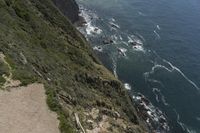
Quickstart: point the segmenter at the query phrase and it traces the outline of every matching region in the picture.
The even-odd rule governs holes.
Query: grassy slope
[[[95,58],[89,46],[83,37],[59,11],[55,7],[50,0],[0,0],[0,51],[6,55],[6,60],[11,65],[14,78],[20,80],[23,86],[34,82],[44,82],[48,98],[47,97],[47,102],[52,110],[56,111],[59,115],[61,132],[66,133],[75,132],[76,126],[73,114],[74,112],[78,112],[82,120],[83,112],[88,111],[95,107],[101,110],[106,109],[112,111],[114,110],[120,113],[121,117],[131,127],[130,131],[143,132],[143,131],[139,126],[135,126],[140,122],[135,114],[134,109],[128,96],[119,81],[113,77],[113,75],[99,63],[98,59]],[[0,74],[5,73],[6,68],[2,68],[3,63],[0,63]],[[119,132],[125,132],[121,127],[116,127]],[[83,120],[83,124],[86,128],[87,126]],[[4,80],[0,78],[0,84]]]

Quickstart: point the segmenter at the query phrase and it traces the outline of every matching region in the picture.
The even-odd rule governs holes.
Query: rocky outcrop
[[[74,1],[76,0],[52,0],[53,2],[57,7],[65,16],[69,18],[69,20],[73,23],[79,20],[79,15],[78,17],[79,12],[79,8],[76,2]]]
[[[87,41],[72,24],[71,22],[74,22],[78,19],[78,7],[74,0],[19,0],[15,1],[11,0],[0,0],[1,9],[0,13],[2,17],[0,20],[0,50],[5,56],[4,60],[0,62],[0,87],[8,82],[7,78],[1,77],[5,74],[11,79],[20,81],[22,87],[36,82],[43,84],[47,95],[47,103],[52,111],[57,112],[58,118],[60,123],[59,126],[61,133],[90,132],[138,133],[146,133],[147,131],[146,126],[139,117],[127,92],[120,81],[100,63],[93,53]],[[67,16],[72,21],[68,22]],[[12,75],[8,72],[12,71]],[[9,63],[10,68],[7,67]]]

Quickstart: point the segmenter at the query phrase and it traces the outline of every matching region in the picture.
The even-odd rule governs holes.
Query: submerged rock
[[[8,79],[12,79],[19,80],[22,86],[26,86],[35,82],[43,83],[45,88],[47,97],[46,100],[51,110],[57,112],[60,122],[59,126],[62,133],[86,132],[86,129],[91,129],[87,123],[88,119],[92,124],[92,120],[101,130],[103,124],[103,131],[119,133],[123,133],[127,131],[138,133],[144,133],[148,130],[139,117],[127,92],[120,81],[114,77],[111,72],[106,69],[95,56],[88,42],[72,24],[74,22],[78,19],[78,6],[74,0],[19,0],[15,2],[11,2],[10,0],[4,0],[1,2],[1,12],[4,17],[1,22],[0,39],[1,52],[6,55],[6,60],[10,64],[10,68],[8,70],[12,70],[10,74],[8,72]],[[8,71],[7,66],[0,76],[0,82],[4,83],[6,79],[1,75]],[[96,109],[92,112],[95,114],[95,118],[89,113],[94,107]],[[89,32],[98,31],[94,27],[90,28]],[[9,45],[10,41],[15,45]],[[1,66],[5,64],[5,60]],[[108,42],[111,43],[112,39]]]
[[[153,106],[151,102],[143,95],[141,94],[137,94],[139,95],[133,96],[134,103],[137,111],[140,117],[141,117],[145,120],[149,127],[152,132],[161,133],[159,132],[166,133],[169,131],[169,126],[167,122],[167,119],[166,119],[164,114],[157,108]]]
[[[111,39],[113,38],[106,37],[108,38],[103,39],[103,44],[111,44],[115,42]]]

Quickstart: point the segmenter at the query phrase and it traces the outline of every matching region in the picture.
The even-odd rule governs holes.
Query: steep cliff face
[[[52,0],[57,7],[64,15],[68,17],[71,22],[73,23],[77,21],[78,21],[79,17],[78,15],[79,11],[79,8],[76,2],[74,1],[76,0]]]
[[[7,64],[3,62],[0,62],[0,88],[7,89],[4,85],[7,79],[4,75],[12,75],[11,79],[20,81],[22,87],[23,86],[38,82],[44,84],[47,96],[47,103],[52,111],[57,112],[60,123],[60,130],[62,133],[83,132],[90,132],[139,133],[145,133],[146,127],[137,115],[137,114],[130,98],[120,81],[113,76],[98,60],[93,53],[88,43],[82,35],[78,32],[64,15],[58,9],[51,0],[0,0],[0,51],[5,57]],[[63,5],[57,1],[60,5],[60,10],[69,8],[70,10],[65,10],[66,14],[70,12],[71,20],[76,20],[71,18],[76,18],[78,14],[77,8],[71,8],[70,6],[71,0],[65,0]],[[10,64],[8,69],[6,65]]]

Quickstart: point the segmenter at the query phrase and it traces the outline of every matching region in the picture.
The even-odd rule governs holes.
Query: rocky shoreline
[[[59,124],[60,133],[66,133],[85,132],[92,133],[96,132],[133,133],[145,133],[150,132],[144,120],[138,114],[136,108],[133,104],[133,100],[124,86],[109,70],[104,67],[95,54],[87,40],[72,24],[79,20],[79,9],[77,3],[73,0],[30,0],[13,2],[9,0],[2,0],[1,3],[2,7],[1,12],[4,17],[1,21],[0,32],[0,52],[5,55],[5,60],[11,65],[6,65],[5,62],[1,62],[1,67],[0,84],[2,85],[7,84],[7,80],[4,75],[11,77],[21,83],[20,86],[27,86],[35,83],[39,83],[43,84],[46,91],[47,99],[46,99],[49,109],[57,113]],[[102,30],[90,26],[87,31],[90,35],[101,34]],[[122,55],[125,49],[117,49]],[[109,24],[113,28],[119,28],[117,25]],[[8,72],[12,70],[12,75]],[[112,38],[116,38],[114,35]],[[125,86],[130,88],[128,85]]]
[[[148,125],[150,129],[153,133],[165,133],[169,132],[169,127],[165,114],[161,113],[163,112],[159,110],[159,109],[152,105],[152,103],[143,95],[139,93],[138,94],[133,96],[134,105],[135,105],[137,111],[139,116],[144,120],[145,120]]]
[[[132,96],[133,103],[136,109],[138,116],[143,119],[148,126],[149,129],[151,133],[168,133],[169,131],[169,127],[166,116],[159,109],[152,105],[152,103],[143,95],[139,93],[138,94],[134,94],[133,98]],[[81,28],[85,28],[86,29],[88,25],[91,25],[88,23],[91,23],[93,17],[90,17],[90,14],[85,14],[85,10],[86,11],[88,10],[83,7],[84,6],[80,6],[80,11],[79,16],[82,18],[80,23],[78,24],[80,25],[76,25],[82,34],[87,38],[87,32],[85,33],[81,30],[84,30]],[[129,36],[129,40],[128,43],[134,47],[137,47],[142,45],[143,44],[139,41],[132,40]],[[114,40],[111,38],[107,37],[107,38],[102,39],[101,43],[104,45],[110,44],[114,43]],[[94,26],[95,27],[92,31],[93,35],[95,35],[102,34],[98,32],[99,28]],[[123,56],[126,56],[125,51],[126,53],[126,50],[118,48],[118,52]],[[115,28],[120,29],[120,26],[114,23],[110,23],[111,27],[115,29]],[[96,46],[92,49],[99,51],[100,52],[102,51],[101,47]],[[125,88],[127,88],[127,84],[125,84]],[[132,89],[130,88],[132,87],[128,87],[128,90]]]

